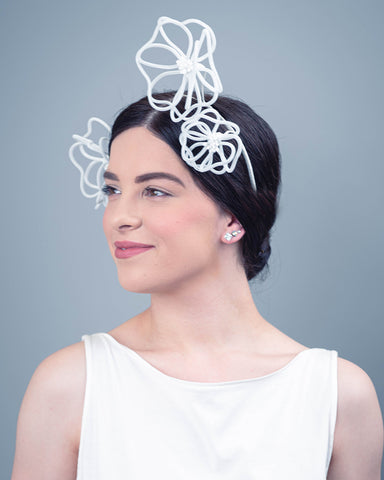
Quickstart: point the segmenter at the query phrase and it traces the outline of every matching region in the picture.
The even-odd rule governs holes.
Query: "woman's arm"
[[[383,449],[383,422],[376,392],[372,382],[368,375],[360,368],[347,360],[338,359],[338,404],[333,453],[328,473],[327,480],[380,480],[380,474]]]
[[[17,427],[15,456],[12,476],[11,480],[75,480],[76,476],[79,438],[85,388],[85,355],[83,341],[56,352],[45,359],[37,368],[32,377],[27,389],[20,409]]]

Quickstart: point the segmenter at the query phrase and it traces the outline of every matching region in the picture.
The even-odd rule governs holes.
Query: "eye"
[[[113,187],[112,187],[108,185],[104,185],[101,190],[105,195],[109,196],[113,194],[115,190],[118,191],[118,190]]]
[[[169,196],[169,194],[158,189],[153,188],[149,187],[144,188],[144,192],[149,192],[149,194],[144,196],[155,197]],[[114,192],[120,192],[119,190],[109,185],[104,185],[101,190],[106,196],[110,196],[114,194],[116,193]]]
[[[169,194],[160,190],[154,188],[148,187],[147,186],[144,190],[144,192],[155,192],[160,193],[160,195],[158,194],[153,195],[151,194],[146,196],[152,197],[156,197],[169,196]]]

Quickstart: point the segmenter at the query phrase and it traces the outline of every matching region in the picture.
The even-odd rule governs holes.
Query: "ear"
[[[225,230],[222,234],[221,238],[224,243],[235,243],[242,238],[245,233],[244,228],[234,215],[228,212],[227,221],[225,226]]]

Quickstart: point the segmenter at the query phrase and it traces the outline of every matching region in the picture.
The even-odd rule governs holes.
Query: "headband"
[[[159,111],[168,111],[173,122],[181,122],[181,132],[179,137],[181,157],[189,166],[200,172],[212,172],[216,174],[231,173],[235,169],[238,159],[242,154],[246,163],[252,187],[256,192],[256,184],[251,162],[240,136],[240,128],[236,123],[225,120],[213,106],[222,90],[222,85],[214,64],[213,55],[216,45],[216,39],[213,31],[208,25],[198,19],[189,19],[182,22],[166,17],[160,17],[151,39],[139,49],[136,55],[136,63],[147,82],[147,99],[152,108]],[[72,135],[75,142],[69,149],[70,160],[80,170],[80,191],[87,198],[96,197],[96,210],[102,204],[106,206],[109,198],[102,192],[103,180],[102,175],[108,166],[109,158],[107,151],[108,140],[111,132],[110,126],[96,116],[88,120],[87,131],[84,135]],[[180,85],[171,100],[155,98],[153,91],[157,84],[167,77],[180,79]],[[172,41],[166,30],[169,25],[177,27],[178,33],[186,36],[187,46],[184,50]],[[158,51],[173,59],[169,64],[160,64],[145,59],[146,55],[152,57]],[[102,134],[96,141],[92,139],[94,135],[94,129],[101,130]],[[199,32],[194,38],[191,28]],[[88,164],[84,169],[81,162],[85,160]],[[93,183],[90,179],[91,174],[95,179]]]

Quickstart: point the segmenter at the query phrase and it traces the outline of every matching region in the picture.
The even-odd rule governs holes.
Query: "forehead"
[[[203,210],[207,212],[211,209],[217,213],[223,213],[222,208],[201,190],[194,181],[192,175],[185,163],[173,150],[168,144],[143,127],[134,127],[123,132],[115,137],[111,145],[109,164],[106,173],[112,172],[113,176],[123,183],[129,183],[133,182],[138,183],[145,181],[147,177],[154,178],[153,172],[169,173],[181,181],[187,195],[196,206],[203,202]],[[171,184],[176,185],[181,182],[173,182]],[[159,177],[164,178],[161,174]]]
[[[131,176],[135,174],[144,173],[148,171],[158,170],[167,171],[187,178],[190,174],[180,157],[174,152],[170,146],[144,127],[134,127],[123,132],[114,139],[111,145],[109,163],[109,168],[120,175],[124,175],[125,172]]]

